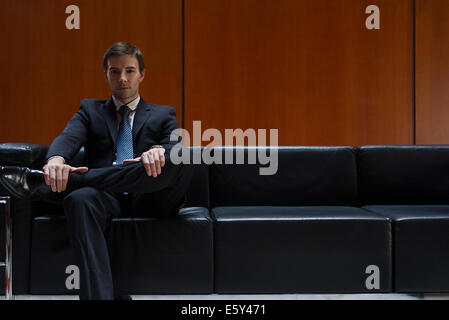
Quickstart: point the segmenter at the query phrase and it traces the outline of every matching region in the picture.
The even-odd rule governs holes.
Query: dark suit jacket
[[[55,138],[48,151],[47,158],[58,155],[64,157],[68,164],[82,147],[85,146],[85,165],[91,168],[111,166],[115,158],[118,127],[115,106],[111,97],[109,100],[87,99],[83,100],[79,110],[68,123],[62,133]],[[171,147],[178,142],[170,142],[170,133],[178,127],[175,109],[169,106],[163,106],[147,103],[141,98],[136,110],[134,117],[133,127],[134,157],[137,157],[154,145],[164,145],[167,157]]]

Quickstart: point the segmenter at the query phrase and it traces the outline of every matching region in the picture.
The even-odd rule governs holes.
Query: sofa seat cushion
[[[389,292],[391,288],[391,239],[390,224],[387,218],[359,208],[339,206],[255,207],[219,207],[212,209],[212,216],[215,221],[215,290],[219,293],[307,293],[378,292]],[[367,288],[366,282],[370,274],[366,273],[368,266],[377,266],[379,286]]]
[[[365,209],[392,219],[393,230],[394,264],[394,287],[396,292],[449,292],[449,205],[380,205],[376,206],[364,206]]]
[[[117,294],[172,294],[213,293],[213,228],[208,209],[201,207],[182,208],[177,216],[165,219],[145,218],[113,218],[108,238],[114,280],[114,287]],[[30,289],[32,294],[77,294],[77,290],[68,290],[64,284],[68,276],[65,272],[68,265],[76,265],[67,235],[66,220],[64,216],[41,216],[34,219],[33,224]]]

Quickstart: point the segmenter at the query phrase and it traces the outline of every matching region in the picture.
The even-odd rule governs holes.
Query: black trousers
[[[185,196],[193,174],[193,166],[187,165],[173,165],[168,160],[162,170],[162,174],[155,178],[147,175],[141,162],[96,169],[90,169],[86,174],[70,174],[69,181],[70,193],[66,195],[63,201],[64,212],[67,219],[69,237],[80,271],[80,299],[110,300],[114,298],[113,281],[107,239],[111,218],[123,216],[158,217],[165,217],[175,214],[183,205],[185,201]]]

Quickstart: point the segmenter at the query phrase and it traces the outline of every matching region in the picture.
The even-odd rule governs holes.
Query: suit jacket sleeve
[[[46,162],[51,156],[61,156],[65,158],[66,163],[70,162],[83,145],[84,146],[87,140],[87,135],[89,120],[87,109],[87,102],[82,101],[79,111],[72,117],[61,134],[56,137],[49,148],[46,158]]]
[[[162,126],[161,135],[161,140],[160,144],[164,147],[166,155],[167,153],[168,155],[171,149],[178,141],[170,141],[170,136],[173,130],[177,129],[178,127],[178,123],[176,117],[176,111],[173,107],[169,107],[168,115]]]

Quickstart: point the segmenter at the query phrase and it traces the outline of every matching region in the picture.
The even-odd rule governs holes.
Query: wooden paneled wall
[[[445,0],[417,0],[416,5],[416,144],[449,144],[449,1]]]
[[[0,142],[28,142],[48,144],[61,132],[67,122],[78,109],[82,99],[87,98],[109,99],[110,93],[109,88],[104,78],[102,62],[103,54],[109,46],[118,41],[128,41],[137,45],[143,53],[147,70],[140,92],[144,100],[174,106],[178,112],[178,121],[181,121],[182,49],[182,4],[180,0],[43,0],[0,0],[0,30],[3,44],[0,51],[1,71],[0,84],[2,109],[0,136]],[[76,4],[80,10],[80,29],[67,30],[65,22],[68,16],[65,12],[67,5]]]
[[[192,131],[192,120],[202,120],[202,128],[233,129],[279,129],[279,145],[334,145],[405,144],[416,143],[449,143],[449,91],[444,87],[449,81],[449,0],[435,0],[175,0],[0,0],[0,33],[3,44],[0,53],[0,88],[1,97],[0,142],[28,142],[49,144],[79,107],[80,101],[85,98],[108,98],[110,93],[103,76],[102,59],[105,50],[115,41],[128,41],[137,44],[144,54],[147,67],[146,78],[141,87],[141,95],[147,101],[175,106],[179,122]],[[65,8],[73,3],[80,8],[81,30],[67,30]],[[380,8],[380,30],[369,30],[365,27],[366,7],[373,4]],[[416,48],[414,44],[414,18],[416,18]]]
[[[379,1],[348,0],[342,1],[316,0],[229,0],[225,1],[194,0],[186,2],[185,12],[186,20],[185,118],[187,127],[194,120],[202,120],[202,128],[218,128],[222,131],[226,128],[279,128],[279,145],[350,145],[411,143],[413,138],[412,113],[412,75],[413,13],[411,0]],[[380,30],[368,30],[365,25],[367,6],[376,2],[380,10]]]

